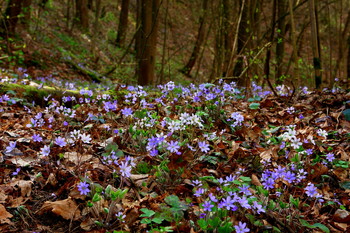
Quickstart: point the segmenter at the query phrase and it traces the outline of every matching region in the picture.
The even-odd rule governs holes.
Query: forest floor
[[[287,89],[280,89],[278,98],[254,85],[252,98],[248,98],[232,83],[177,86],[171,82],[153,89],[144,87],[119,85],[112,89],[110,83],[96,84],[61,80],[54,77],[31,78],[26,75],[26,70],[21,70],[16,74],[2,74],[0,78],[0,154],[1,158],[0,203],[0,232],[249,232],[298,232],[348,232],[350,220],[350,180],[349,175],[350,149],[349,94],[342,90],[321,92],[297,91],[294,95]]]

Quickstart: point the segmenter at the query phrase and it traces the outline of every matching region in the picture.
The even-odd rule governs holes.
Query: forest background
[[[1,0],[0,4],[2,17],[1,22],[1,35],[0,66],[14,70],[19,67],[27,68],[29,73],[34,76],[50,74],[68,78],[78,74],[98,82],[103,76],[122,83],[136,83],[144,85],[165,83],[170,80],[185,83],[215,82],[219,78],[236,81],[239,86],[250,87],[251,80],[271,88],[283,83],[290,86],[332,87],[336,79],[346,85],[350,71],[350,33],[349,29],[350,19],[350,1],[312,0],[297,1],[291,0],[241,0],[237,1],[219,0],[215,1],[135,0],[106,1],[100,0],[70,0],[64,1],[34,0]]]

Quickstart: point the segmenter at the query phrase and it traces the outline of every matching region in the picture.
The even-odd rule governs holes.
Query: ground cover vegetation
[[[244,98],[244,90],[237,88],[236,84],[223,82],[184,86],[170,82],[155,88],[138,86],[120,85],[112,89],[108,82],[103,84],[77,83],[50,78],[31,78],[21,69],[21,75],[1,76],[1,126],[0,141],[1,161],[0,208],[1,232],[25,231],[32,232],[279,232],[344,232],[348,230],[349,214],[349,144],[350,138],[349,107],[349,94],[338,88],[324,91],[321,95],[304,88],[291,100],[292,90],[278,88],[280,97],[274,97],[271,92],[253,84],[251,98]],[[49,94],[37,103],[29,98],[24,91],[9,90],[4,87],[15,83],[19,85],[28,84],[40,90],[53,85],[67,89],[77,94],[60,97]]]

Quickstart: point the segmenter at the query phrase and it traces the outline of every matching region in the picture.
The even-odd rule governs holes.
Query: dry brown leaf
[[[12,222],[8,219],[11,218],[14,216],[12,214],[7,211],[5,207],[1,204],[0,205],[0,222],[1,224],[8,223],[8,224]]]
[[[6,203],[6,199],[9,197],[5,194],[5,191],[0,189],[0,203]]]
[[[65,159],[75,164],[77,164],[88,161],[89,160],[92,158],[92,155],[88,154],[82,154],[75,152],[66,152],[64,155],[64,159]]]
[[[81,217],[81,213],[79,209],[78,210],[78,206],[75,202],[75,201],[70,198],[65,199],[53,202],[47,200],[38,212],[38,214],[43,214],[43,213],[51,210],[54,213],[61,216],[62,217],[67,220],[74,219],[72,220],[77,220]]]
[[[251,183],[256,186],[262,186],[261,182],[260,181],[256,175],[254,174],[252,174],[251,179],[252,179]]]

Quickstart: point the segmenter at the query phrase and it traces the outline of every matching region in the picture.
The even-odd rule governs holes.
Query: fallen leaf
[[[8,223],[8,224],[12,222],[8,219],[11,218],[14,216],[12,214],[7,211],[5,207],[1,204],[0,205],[0,222],[1,224]]]
[[[62,217],[67,220],[74,219],[72,220],[77,220],[81,217],[81,213],[79,209],[77,204],[71,198],[67,198],[67,199],[56,201],[55,202],[47,201],[45,202],[38,212],[39,215],[43,214],[43,213],[51,210],[54,213],[61,216]]]

